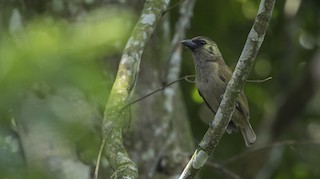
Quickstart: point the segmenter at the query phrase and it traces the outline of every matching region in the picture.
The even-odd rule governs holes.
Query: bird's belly
[[[218,108],[221,101],[224,91],[220,86],[219,88],[219,84],[216,83],[211,81],[197,81],[196,79],[196,85],[199,91],[206,102],[209,105],[212,110],[217,111],[217,107]]]

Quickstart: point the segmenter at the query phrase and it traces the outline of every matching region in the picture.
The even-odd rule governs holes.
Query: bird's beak
[[[192,50],[195,50],[198,46],[198,44],[197,44],[190,39],[186,39],[186,40],[181,41],[182,44]]]

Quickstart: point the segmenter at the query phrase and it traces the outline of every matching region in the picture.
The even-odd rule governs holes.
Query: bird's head
[[[191,39],[188,39],[181,41],[182,44],[187,47],[192,51],[193,55],[197,57],[199,55],[203,57],[209,57],[213,59],[220,59],[220,57],[222,57],[221,53],[216,43],[210,39],[206,37],[200,36],[198,36]]]

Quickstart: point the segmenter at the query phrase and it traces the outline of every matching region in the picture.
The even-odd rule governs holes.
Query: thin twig
[[[146,95],[131,102],[126,105],[122,108],[122,110],[146,98],[160,91],[161,91],[167,87],[169,87],[171,85],[184,79],[185,80],[188,82],[192,83],[194,82],[190,80],[187,78],[194,77],[196,76],[194,75],[186,75],[186,76],[179,78],[178,79],[171,82],[152,92]]]
[[[136,103],[143,100],[148,97],[172,85],[173,84],[182,80],[184,80],[190,83],[194,83],[194,80],[192,80],[188,79],[194,77],[195,79],[196,75],[187,75],[185,76],[180,78],[169,83],[146,95],[131,102],[123,107],[123,109],[127,108],[127,107]],[[247,80],[247,82],[254,83],[262,83],[272,79],[272,77],[268,77],[268,78],[260,80]]]
[[[100,147],[98,157],[96,163],[96,165],[94,175],[94,179],[98,179],[98,176],[100,164],[102,154],[106,140],[106,139],[107,138],[103,139],[101,144]]]
[[[180,78],[169,83],[146,95],[131,102],[123,107],[123,109],[127,108],[127,107],[136,103],[143,100],[148,97],[168,87],[175,83],[180,81],[183,80],[184,80],[190,83],[194,83],[194,80],[192,80],[188,79],[194,77],[195,79],[196,75],[187,75],[185,76]],[[268,77],[268,78],[260,80],[247,80],[247,82],[254,83],[260,83],[265,82],[272,79],[272,77]]]
[[[195,81],[194,80],[190,80],[187,78],[185,78],[186,81],[190,83],[195,83]],[[194,77],[195,79],[196,75],[188,75],[188,77]],[[187,76],[186,75],[186,77],[187,77]]]
[[[255,83],[262,83],[268,81],[272,79],[272,77],[267,77],[267,78],[260,80],[246,80],[246,82]]]

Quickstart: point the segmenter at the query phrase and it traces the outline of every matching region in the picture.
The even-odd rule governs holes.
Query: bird
[[[200,96],[201,96],[208,107],[215,115],[217,111],[228,83],[232,76],[232,71],[226,64],[220,51],[217,45],[214,41],[207,37],[202,36],[198,36],[191,39],[187,39],[180,42],[186,47],[191,50],[195,67],[196,76],[195,80],[195,84],[198,90]],[[230,134],[233,132],[237,132],[239,127],[243,136],[246,146],[249,147],[256,141],[256,135],[249,121],[250,116],[248,102],[245,93],[242,91],[236,103],[236,107],[230,122],[226,128],[226,132]]]

